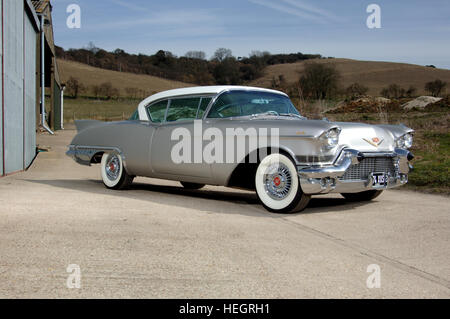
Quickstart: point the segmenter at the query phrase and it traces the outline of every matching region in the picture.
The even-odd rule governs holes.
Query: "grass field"
[[[450,194],[450,132],[438,132],[430,131],[419,134],[419,142],[424,143],[424,144],[415,146],[415,154],[417,159],[415,163],[415,169],[410,176],[410,187],[418,189],[425,189]]]
[[[74,119],[87,119],[85,118],[104,120],[119,120],[128,118],[134,111],[141,100],[146,97],[157,92],[177,88],[191,86],[191,84],[169,80],[153,76],[114,71],[93,67],[86,64],[58,59],[57,63],[59,68],[62,82],[66,82],[71,76],[77,79],[87,90],[81,91],[77,100],[66,96],[64,103],[64,118],[65,122],[73,122]],[[126,96],[125,88],[135,88],[139,90],[139,97],[134,99],[132,98],[123,98],[106,100],[93,98],[92,92],[88,89],[95,85],[99,85],[105,82],[110,82],[114,88],[120,89],[120,96]]]
[[[66,83],[71,76],[77,79],[80,83],[89,88],[95,85],[99,85],[105,82],[110,82],[114,88],[119,89],[121,96],[126,96],[125,88],[135,88],[141,91],[143,96],[147,96],[160,91],[183,87],[192,86],[192,84],[169,80],[149,75],[137,74],[108,70],[94,67],[77,62],[58,59],[57,61],[60,73],[62,83]],[[90,94],[90,92],[85,92],[84,94]]]
[[[100,100],[88,97],[82,97],[77,99],[65,98],[64,103],[64,122],[72,122],[77,119],[94,119],[106,121],[128,119],[136,109],[141,99]]]
[[[252,85],[264,87],[270,87],[273,76],[277,79],[279,75],[283,75],[288,83],[293,83],[297,81],[304,68],[305,63],[315,62],[334,65],[341,75],[340,87],[345,88],[356,82],[369,88],[368,94],[376,96],[380,94],[381,89],[391,84],[395,83],[406,89],[411,85],[417,88],[419,96],[425,94],[424,87],[425,83],[433,80],[440,79],[450,84],[450,70],[433,68],[416,65],[399,63],[385,62],[363,61],[337,58],[335,59],[326,59],[312,60],[289,64],[278,64],[267,67],[264,72],[264,76],[250,83]]]
[[[446,194],[450,194],[450,134],[448,129],[450,122],[450,112],[446,111],[436,112],[424,112],[416,111],[400,113],[390,113],[383,115],[375,113],[359,113],[327,114],[330,120],[364,122],[374,124],[383,123],[398,124],[402,123],[415,130],[414,143],[411,150],[415,157],[413,161],[414,170],[409,177],[409,182],[406,187],[422,191]]]

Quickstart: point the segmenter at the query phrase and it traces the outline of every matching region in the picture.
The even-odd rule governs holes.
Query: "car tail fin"
[[[87,128],[98,125],[101,123],[103,123],[102,121],[94,120],[75,120],[75,124],[78,132],[79,132]]]

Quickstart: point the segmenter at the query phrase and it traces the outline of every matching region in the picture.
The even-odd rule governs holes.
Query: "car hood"
[[[339,149],[346,148],[353,148],[363,152],[394,152],[396,139],[409,132],[413,132],[413,130],[403,125],[388,125],[382,124],[378,125],[362,123],[348,122],[336,122],[325,120],[300,119],[293,117],[276,117],[270,116],[264,117],[263,116],[256,118],[249,118],[254,124],[267,125],[268,121],[270,126],[279,127],[281,136],[290,136],[295,135],[301,137],[309,137],[318,138],[328,130],[334,127],[339,127],[341,131],[339,139]],[[236,123],[240,122],[245,123],[249,119],[241,118]]]
[[[342,147],[347,147],[356,149],[363,152],[367,152],[394,151],[396,139],[402,135],[407,133],[412,130],[400,125],[374,125],[362,123],[334,122],[342,130],[339,139],[339,145]]]

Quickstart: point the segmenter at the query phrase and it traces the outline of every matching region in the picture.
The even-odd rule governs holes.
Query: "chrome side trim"
[[[91,162],[92,158],[96,153],[101,152],[109,152],[117,154],[121,156],[123,164],[126,170],[127,165],[126,163],[126,159],[122,151],[117,147],[94,146],[74,145],[69,145],[69,149],[65,154],[75,160],[78,164],[84,165],[91,166]]]

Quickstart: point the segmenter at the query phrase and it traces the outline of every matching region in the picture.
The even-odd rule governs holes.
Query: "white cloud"
[[[308,11],[312,13],[316,14],[330,20],[334,21],[338,21],[341,19],[329,11],[317,7],[299,0],[282,0],[282,1],[291,5],[299,9]]]
[[[145,7],[133,4],[128,1],[116,0],[110,0],[114,3],[118,5],[132,10],[141,12],[142,11],[148,11],[148,8],[145,8]]]
[[[303,2],[292,0],[283,0],[275,2],[268,0],[248,0],[252,3],[259,5],[285,13],[304,19],[324,24],[330,20],[336,21],[337,17],[327,11],[305,3]]]
[[[142,27],[146,26],[167,28],[178,27],[181,32],[183,27],[188,27],[203,26],[204,28],[213,27],[218,20],[215,15],[208,11],[204,10],[198,10],[192,11],[187,10],[183,11],[172,11],[152,13],[143,18],[139,17],[130,18],[117,21],[117,20],[90,26],[96,30],[103,29],[121,29],[135,27]]]

